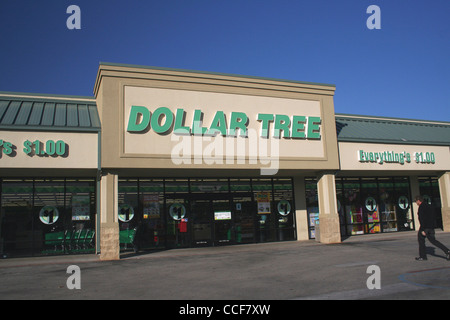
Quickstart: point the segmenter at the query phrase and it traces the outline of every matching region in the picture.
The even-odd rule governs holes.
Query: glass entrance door
[[[230,205],[230,200],[228,196],[208,195],[204,195],[200,196],[196,196],[191,202],[192,220],[192,241],[193,245],[198,246],[225,245],[234,243],[233,217]]]
[[[234,194],[232,206],[233,210],[234,232],[234,239],[236,243],[251,243],[255,242],[255,213],[257,210],[255,201],[253,201],[251,193],[244,193],[240,194]]]
[[[212,223],[213,225],[212,205],[210,199],[193,199],[192,202],[192,235],[193,245],[198,246],[208,246],[213,244]]]
[[[219,200],[211,200],[213,210],[214,218],[214,245],[232,244],[234,237],[232,215],[229,199],[223,199]]]

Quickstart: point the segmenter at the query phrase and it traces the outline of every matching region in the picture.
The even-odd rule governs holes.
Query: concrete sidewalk
[[[425,263],[414,261],[418,251],[417,232],[399,233],[357,236],[346,239],[341,244],[325,245],[313,241],[268,243],[218,247],[179,249],[125,256],[119,261],[100,261],[97,255],[66,256],[0,260],[0,299],[99,299],[204,300],[272,300],[335,299],[450,299],[450,262],[446,260],[443,253],[427,244],[430,255]],[[81,272],[81,290],[69,290],[65,284],[69,276],[66,269],[70,265],[79,265]],[[367,282],[372,273],[366,273],[371,265],[379,266],[381,274],[381,289],[368,290]],[[436,238],[450,247],[450,233],[437,232]]]

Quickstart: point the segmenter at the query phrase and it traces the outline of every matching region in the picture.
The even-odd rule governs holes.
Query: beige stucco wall
[[[444,173],[439,177],[440,199],[441,197],[442,217],[443,227],[444,231],[450,231],[450,171]]]
[[[133,133],[125,131],[130,117],[131,106],[145,106],[152,112],[159,107],[166,106],[175,114],[177,108],[183,108],[186,114],[184,125],[192,128],[194,111],[201,110],[203,114],[203,127],[208,128],[213,121],[216,111],[223,111],[226,117],[227,125],[230,125],[230,113],[243,111],[249,118],[247,127],[249,137],[223,137],[219,135],[213,137],[203,136],[203,149],[192,148],[192,156],[197,157],[203,153],[207,147],[215,144],[219,147],[218,143],[223,143],[223,149],[228,145],[233,144],[236,155],[238,143],[246,143],[245,149],[247,158],[252,154],[259,156],[258,148],[253,149],[249,143],[262,143],[272,140],[279,142],[279,155],[286,159],[316,158],[321,159],[325,158],[324,140],[294,139],[295,138],[266,139],[260,138],[261,124],[257,119],[258,113],[269,114],[298,115],[321,117],[320,101],[290,99],[232,94],[168,89],[135,87],[125,86],[124,91],[124,126],[123,135],[124,149],[121,157],[170,157],[172,150],[181,143],[181,139],[193,140],[192,136],[176,136],[171,129],[168,134],[157,134],[152,129],[144,133]],[[268,152],[261,152],[261,156],[269,156],[275,152],[268,142]],[[273,124],[270,125],[270,136],[272,136]],[[210,160],[217,160],[211,156]],[[185,159],[186,155],[180,154]]]
[[[373,173],[378,173],[388,171],[393,171],[418,173],[423,172],[437,172],[450,170],[450,148],[447,146],[434,146],[412,145],[381,144],[367,143],[339,142],[339,152],[341,171],[370,171]],[[385,152],[393,152],[399,154],[409,154],[411,161],[408,163],[405,158],[404,163],[383,161],[382,164],[380,159],[375,157],[375,153],[383,153],[383,158]],[[415,161],[415,153],[429,154],[433,153],[435,158],[434,163],[418,162]],[[372,153],[374,161],[364,161],[360,161],[360,150],[362,150],[366,155]]]
[[[118,214],[118,177],[116,174],[104,172],[101,177],[100,188],[100,235],[99,239],[100,245],[100,256],[101,260],[114,260],[119,259],[120,255],[119,229]]]
[[[177,71],[104,65],[100,65],[95,89],[95,93],[102,123],[102,168],[195,169],[211,169],[217,173],[222,170],[245,170],[254,176],[256,171],[264,166],[263,161],[250,161],[249,152],[241,159],[236,152],[233,159],[226,161],[195,161],[195,149],[191,155],[191,161],[173,161],[171,153],[174,147],[181,142],[181,138],[170,133],[162,135],[150,131],[140,134],[127,132],[126,127],[131,105],[146,106],[151,112],[161,106],[169,108],[174,114],[178,107],[186,110],[188,124],[192,119],[192,112],[196,107],[204,112],[204,123],[208,126],[216,111],[221,110],[228,114],[232,112],[244,112],[250,119],[248,127],[259,133],[259,124],[256,120],[257,113],[264,113],[321,117],[321,140],[277,139],[279,143],[278,173],[284,170],[334,170],[339,168],[338,162],[333,97],[335,87],[299,83],[211,74],[206,74]],[[213,148],[214,138],[204,137],[203,142]],[[234,142],[236,147],[241,137],[228,137],[223,140]],[[247,150],[256,146],[247,138]],[[270,167],[274,163],[266,161],[265,166]]]
[[[304,177],[297,176],[293,178],[294,187],[295,211],[295,215],[296,219],[295,224],[297,235],[297,240],[300,241],[309,239],[309,219],[307,211],[307,207],[305,194],[306,194]]]
[[[94,133],[49,132],[15,131],[1,131],[1,135],[0,139],[12,143],[14,146],[13,152],[9,155],[0,152],[0,167],[3,169],[39,168],[48,169],[97,169],[98,165],[98,135]],[[41,141],[41,147],[45,150],[46,143],[50,140],[54,142],[63,141],[65,144],[66,153],[63,155],[35,155],[34,153],[28,154],[24,152],[25,147],[23,142],[28,141],[33,142],[37,140]]]

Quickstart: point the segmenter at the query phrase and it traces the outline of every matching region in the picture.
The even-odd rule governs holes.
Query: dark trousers
[[[427,239],[435,246],[441,249],[446,255],[449,251],[450,250],[437,240],[435,238],[435,230],[433,229],[424,229],[426,236],[423,235],[421,230],[418,232],[419,252],[420,257],[426,259],[427,257],[425,243],[425,239]]]

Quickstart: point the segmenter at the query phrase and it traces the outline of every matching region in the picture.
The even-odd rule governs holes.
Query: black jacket
[[[420,231],[422,231],[426,229],[435,229],[435,217],[434,208],[426,202],[422,202],[422,203],[419,207],[418,212],[418,216],[420,224]]]

